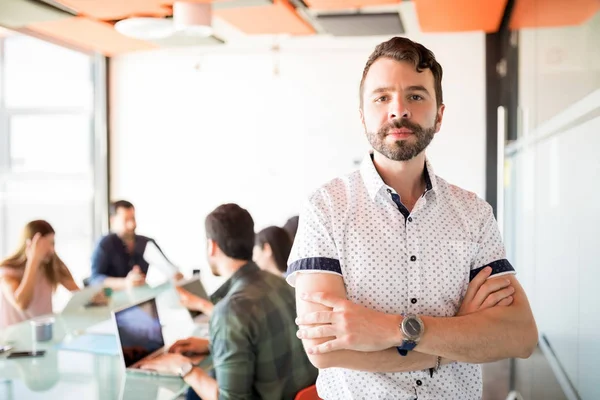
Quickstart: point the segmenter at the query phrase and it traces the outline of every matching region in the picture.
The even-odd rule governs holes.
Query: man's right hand
[[[188,353],[201,354],[205,354],[209,352],[209,343],[208,339],[192,337],[187,339],[179,340],[172,345],[169,350],[170,353],[179,353],[184,354]]]
[[[476,275],[476,277],[470,282],[465,296],[463,300],[457,316],[467,315],[481,310],[498,306],[509,306],[513,301],[514,288],[510,284],[510,280],[501,277],[489,279],[493,268],[486,267]]]
[[[190,310],[197,311],[201,312],[210,317],[212,313],[214,307],[213,303],[207,300],[197,296],[180,287],[176,287],[182,305]]]
[[[135,265],[125,278],[127,285],[131,287],[144,285],[145,281],[145,276],[138,265]]]

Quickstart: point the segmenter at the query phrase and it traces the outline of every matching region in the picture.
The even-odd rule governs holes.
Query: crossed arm
[[[338,367],[373,372],[401,372],[426,369],[435,366],[437,356],[441,356],[444,364],[452,360],[474,363],[481,363],[509,357],[529,357],[537,342],[537,330],[524,292],[514,275],[488,279],[491,270],[485,268],[471,283],[457,317],[441,318],[422,316],[425,326],[425,333],[418,346],[405,357],[400,357],[395,347],[401,344],[403,339],[399,327],[403,317],[374,311],[347,301],[342,277],[330,274],[299,274],[296,279],[298,317],[297,322],[301,328],[298,333],[313,364],[318,368]]]

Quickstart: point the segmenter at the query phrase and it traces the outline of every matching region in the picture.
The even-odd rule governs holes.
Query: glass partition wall
[[[3,30],[0,36],[0,257],[5,257],[16,248],[23,225],[34,219],[47,219],[56,231],[56,249],[79,283],[90,273],[90,257],[95,241],[106,228],[107,191],[106,104],[105,58],[79,52],[35,38]]]

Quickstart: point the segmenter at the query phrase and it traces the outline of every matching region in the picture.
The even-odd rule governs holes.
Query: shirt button
[[[413,218],[412,220],[412,217],[408,217],[408,222],[412,222]]]
[[[421,380],[417,380],[416,382],[417,386],[421,386],[422,385],[422,381]]]
[[[414,255],[410,257],[410,261],[414,261],[412,262],[416,261],[416,255],[415,257]]]
[[[416,304],[417,303],[417,299],[416,298],[412,298],[411,301],[412,304]]]

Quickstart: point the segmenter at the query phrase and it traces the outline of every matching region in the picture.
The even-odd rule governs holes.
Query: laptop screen
[[[155,299],[151,299],[114,313],[121,347],[126,367],[129,367],[164,346],[164,340],[156,304]]]

